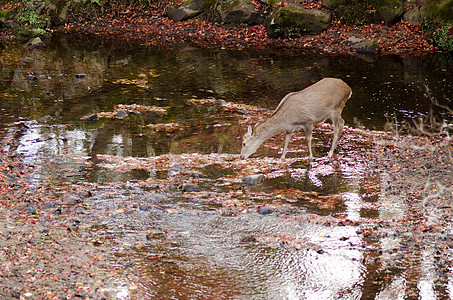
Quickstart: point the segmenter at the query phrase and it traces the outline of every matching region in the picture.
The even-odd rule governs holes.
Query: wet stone
[[[85,119],[85,121],[90,122],[94,122],[98,121],[99,118],[97,114],[95,113],[91,115]]]
[[[255,185],[260,183],[264,181],[264,175],[262,174],[256,174],[254,175],[249,175],[242,179],[242,181],[244,184],[251,185]]]
[[[52,116],[47,115],[45,116],[44,116],[40,118],[37,119],[37,122],[42,124],[43,123],[49,123],[55,120]]]
[[[273,212],[273,210],[269,208],[265,207],[258,207],[257,210],[258,213],[262,215],[266,215],[274,213]]]
[[[119,109],[115,115],[116,118],[121,119],[128,116],[127,112],[123,111],[125,110]]]
[[[172,176],[176,175],[184,169],[184,167],[180,165],[174,165],[168,169],[168,175],[170,176]]]
[[[222,106],[226,105],[227,102],[223,99],[216,99],[215,101],[215,105]]]
[[[203,175],[201,173],[195,172],[193,173],[192,173],[188,176],[195,178],[203,178]]]
[[[186,192],[200,192],[200,188],[196,185],[190,184],[184,184],[181,189],[183,193]]]
[[[140,209],[138,210],[147,211],[150,209],[148,205],[142,205],[138,208]]]
[[[251,236],[247,236],[243,238],[242,237],[241,242],[245,243],[250,242],[256,242],[256,238],[255,238]]]
[[[44,43],[41,39],[40,37],[35,37],[37,38],[32,38],[25,46],[26,49],[40,49],[45,48],[46,45]]]
[[[26,80],[31,81],[39,80],[37,79],[39,78],[33,75],[27,75],[26,78]]]

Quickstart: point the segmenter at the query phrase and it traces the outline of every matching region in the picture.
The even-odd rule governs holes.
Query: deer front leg
[[[282,159],[284,159],[287,151],[287,148],[289,144],[291,137],[295,134],[293,133],[286,133],[285,140],[285,142],[282,155],[281,158]]]
[[[312,145],[312,134],[313,126],[314,125],[310,124],[306,126],[305,126],[304,130],[307,143],[308,147],[309,155],[309,161],[311,161],[313,160]]]
[[[340,115],[336,121],[334,121],[334,135],[332,144],[328,156],[329,159],[332,159],[334,151],[338,143],[340,135],[343,129],[344,125],[344,120],[343,120]]]

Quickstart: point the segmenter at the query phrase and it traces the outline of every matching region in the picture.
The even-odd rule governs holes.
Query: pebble
[[[196,185],[190,184],[185,184],[182,186],[182,190],[183,194],[185,192],[200,192],[200,188]]]
[[[269,208],[265,207],[258,207],[257,210],[258,213],[263,215],[272,214],[273,212],[273,210]]]
[[[96,122],[99,118],[97,114],[95,113],[91,115],[85,119],[85,121],[90,122]]]
[[[251,185],[255,185],[260,183],[264,181],[264,177],[265,178],[263,174],[257,174],[253,175],[249,175],[242,179],[242,181],[244,184]]]
[[[121,119],[128,116],[127,112],[123,111],[125,110],[119,109],[115,115],[116,118]]]
[[[172,176],[176,175],[184,169],[184,167],[180,165],[175,165],[171,166],[168,170],[168,175],[170,176]]]
[[[256,238],[255,238],[251,236],[248,236],[243,238],[242,237],[241,242],[256,242]]]

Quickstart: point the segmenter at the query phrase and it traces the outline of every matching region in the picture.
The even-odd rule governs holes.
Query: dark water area
[[[283,53],[228,51],[206,51],[182,45],[155,47],[125,44],[115,44],[93,38],[54,37],[45,50],[26,51],[21,45],[9,45],[2,52],[2,68],[0,84],[2,104],[1,123],[5,124],[25,118],[44,121],[43,117],[89,134],[93,130],[98,132],[97,139],[112,139],[115,133],[127,134],[132,146],[128,149],[123,149],[125,155],[146,156],[151,147],[156,154],[167,153],[173,151],[167,143],[160,141],[145,142],[139,126],[149,123],[177,123],[188,124],[183,139],[197,136],[198,132],[192,124],[202,122],[199,117],[207,112],[184,104],[184,100],[195,98],[212,98],[258,106],[271,110],[275,108],[283,96],[292,91],[300,90],[324,77],[340,77],[352,87],[353,94],[343,112],[343,116],[348,126],[382,130],[388,120],[396,118],[398,124],[411,123],[410,120],[428,116],[430,110],[439,111],[432,103],[432,97],[442,105],[451,106],[453,69],[451,54],[435,54],[423,57],[316,55],[290,55]],[[119,104],[134,104],[170,107],[166,115],[144,114],[123,122],[107,122],[90,125],[79,119],[88,114],[111,111]],[[183,151],[201,151],[207,153],[214,151],[219,147],[230,153],[238,153],[237,144],[223,145],[199,145]],[[107,140],[92,144],[93,154],[106,153]],[[83,74],[83,78],[77,78],[77,74]]]
[[[51,115],[64,122],[74,122],[84,113],[110,109],[116,104],[138,103],[147,104],[161,99],[174,108],[173,118],[185,118],[177,108],[181,100],[193,97],[213,97],[235,102],[261,106],[271,109],[275,108],[283,96],[292,91],[300,90],[324,77],[340,77],[352,87],[353,95],[343,113],[347,124],[360,124],[370,129],[382,129],[386,115],[397,114],[408,119],[427,115],[431,106],[430,95],[445,105],[451,105],[452,88],[450,83],[453,75],[452,58],[450,54],[435,54],[421,57],[326,55],[309,54],[301,55],[278,53],[231,51],[207,51],[181,45],[154,47],[124,44],[115,44],[88,38],[55,37],[45,50],[27,51],[19,45],[9,45],[3,50],[1,84],[4,112],[11,116],[35,118]],[[118,79],[141,79],[148,82],[144,88],[111,84]],[[86,78],[76,78],[75,74],[87,74]]]
[[[78,216],[86,231],[101,236],[116,254],[111,261],[124,275],[115,281],[116,298],[121,299],[143,299],[160,297],[164,299],[419,299],[448,299],[453,292],[450,248],[441,250],[436,244],[439,239],[452,246],[451,221],[444,223],[447,233],[420,233],[408,242],[408,226],[402,225],[413,209],[401,195],[389,193],[389,174],[375,174],[364,155],[374,144],[368,136],[371,132],[383,130],[390,119],[403,127],[413,119],[428,117],[431,112],[440,118],[452,120],[446,109],[433,104],[433,98],[443,107],[452,107],[453,89],[453,59],[451,54],[435,54],[419,57],[309,54],[202,50],[184,45],[149,46],[107,41],[93,37],[57,37],[41,50],[25,50],[21,44],[6,44],[0,55],[0,135],[3,139],[2,151],[19,154],[23,161],[37,168],[31,181],[55,184],[94,184],[91,196],[82,199],[85,211]],[[337,162],[329,162],[325,156],[329,148],[330,128],[321,126],[314,133],[315,162],[309,166],[303,136],[295,137],[290,146],[289,159],[283,162],[277,159],[281,147],[276,138],[260,149],[256,158],[243,163],[237,156],[248,115],[253,108],[265,114],[276,107],[283,96],[290,92],[302,89],[324,77],[341,77],[354,91],[343,112],[347,128],[336,151]],[[266,173],[264,181],[251,187],[242,183],[244,175]],[[199,192],[185,193],[188,184],[195,185]],[[97,120],[86,120],[94,114],[99,115]],[[118,115],[120,110],[127,111],[127,116]],[[432,212],[431,220],[441,215]],[[271,209],[263,213],[261,206]]]

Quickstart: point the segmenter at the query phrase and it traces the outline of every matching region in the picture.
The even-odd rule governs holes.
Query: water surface
[[[434,98],[443,106],[451,106],[453,70],[450,56],[441,54],[422,57],[317,55],[291,55],[271,52],[207,51],[181,45],[154,47],[75,37],[54,37],[46,49],[29,51],[11,43],[1,52],[1,136],[12,141],[4,150],[17,153],[37,170],[32,181],[56,184],[93,184],[92,197],[82,198],[89,212],[81,215],[86,230],[104,236],[117,255],[111,262],[125,275],[118,281],[118,298],[158,296],[174,299],[399,299],[405,297],[452,297],[452,272],[445,266],[452,260],[449,248],[438,255],[435,245],[421,250],[401,236],[404,228],[379,225],[392,220],[397,224],[404,221],[410,208],[403,198],[384,192],[384,175],[374,173],[367,161],[366,151],[374,145],[366,130],[382,130],[390,117],[399,125],[430,114],[431,109],[444,118],[446,113],[431,103]],[[351,86],[353,93],[343,112],[347,127],[337,150],[336,162],[331,163],[325,157],[330,145],[331,130],[328,126],[316,128],[314,137],[315,163],[309,168],[303,134],[294,137],[286,164],[278,161],[282,136],[270,140],[250,162],[240,162],[236,154],[252,109],[264,115],[277,106],[283,96],[328,76],[341,78]],[[266,180],[255,186],[244,185],[241,180],[246,174],[266,173]],[[115,114],[121,106],[125,110],[137,106],[154,109],[129,111],[126,117],[102,117],[101,112]],[[183,193],[183,184],[197,185],[201,192]],[[96,122],[83,119],[95,113],[101,116]],[[271,209],[271,214],[258,213],[259,206]],[[438,237],[430,235],[426,240],[435,242]]]

